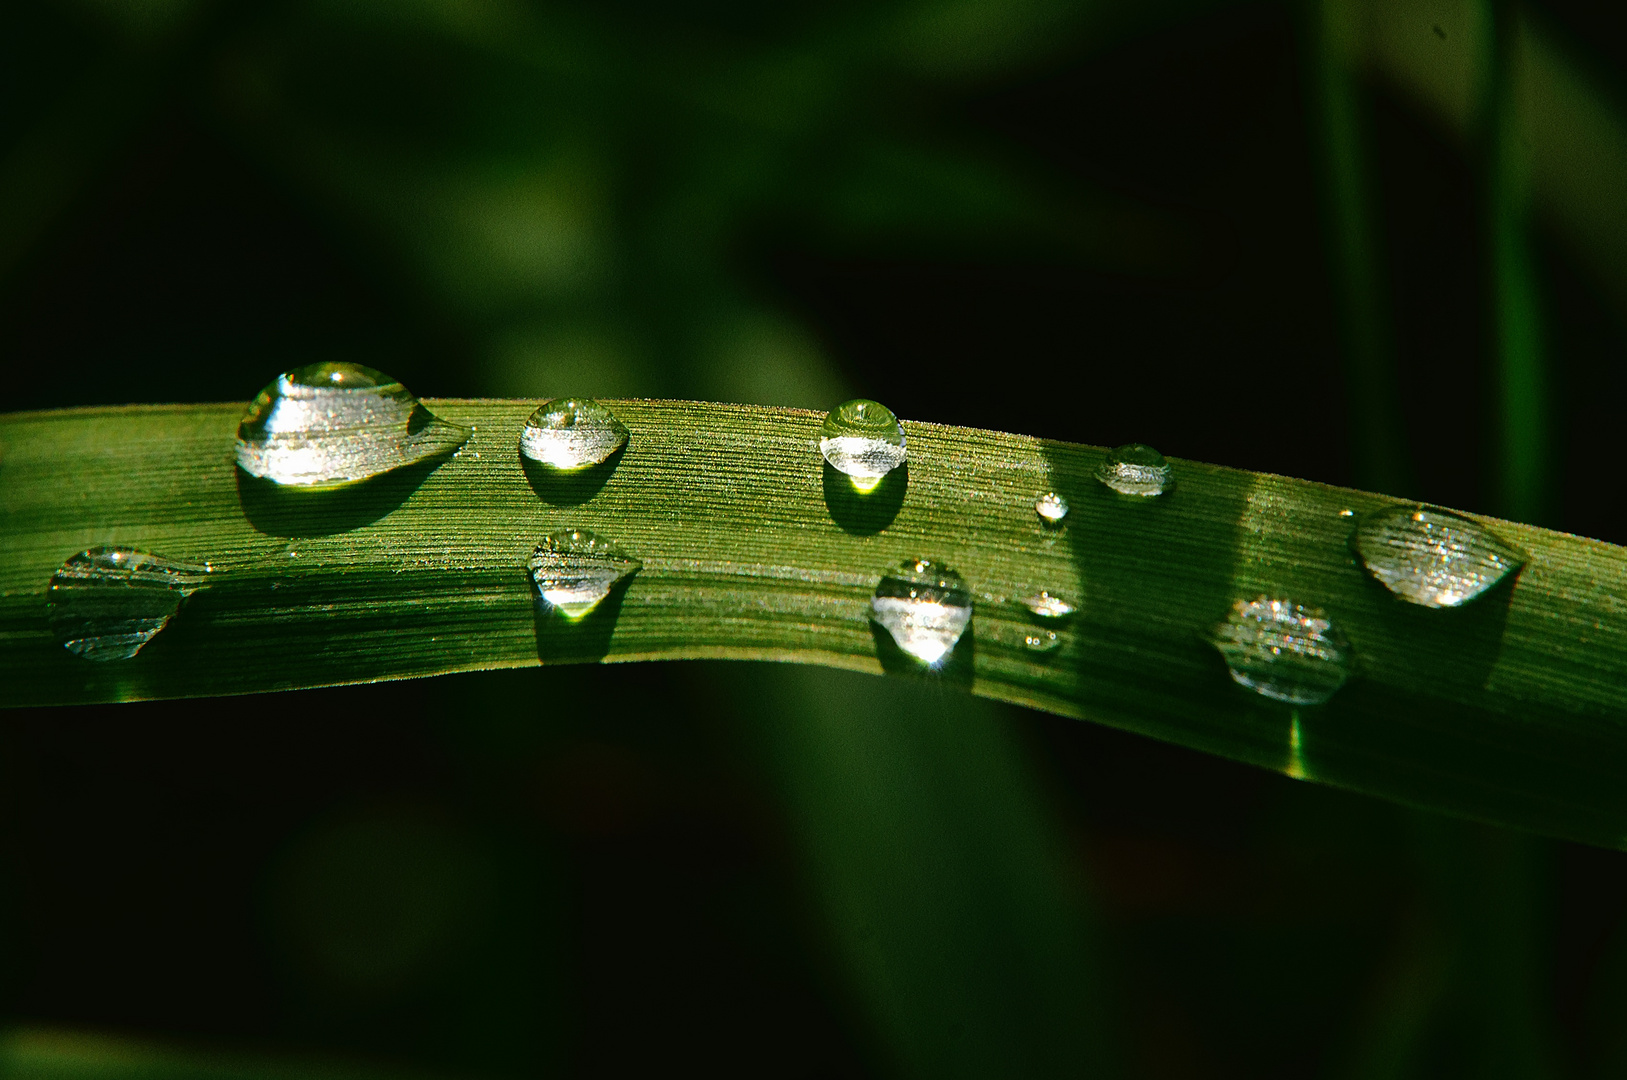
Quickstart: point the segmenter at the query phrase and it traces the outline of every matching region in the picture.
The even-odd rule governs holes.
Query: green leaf
[[[1177,460],[1175,491],[1154,501],[1120,498],[1093,480],[1102,450],[1013,435],[909,422],[909,468],[863,500],[825,467],[815,447],[816,412],[678,402],[610,401],[633,435],[625,455],[607,471],[559,484],[523,471],[515,443],[532,401],[429,401],[436,413],[478,430],[458,456],[334,493],[267,491],[237,473],[231,448],[241,405],[126,407],[0,417],[0,702],[27,705],[232,694],[541,663],[702,658],[778,660],[916,675],[992,698],[1124,728],[1249,763],[1418,805],[1617,847],[1627,835],[1627,619],[1627,552],[1615,546],[1508,522],[1485,523],[1529,557],[1522,574],[1461,610],[1424,610],[1397,600],[1364,573],[1348,546],[1354,519],[1390,500],[1312,483]],[[47,581],[67,555],[97,544],[121,544],[216,568],[209,587],[190,596],[172,624],[132,661],[93,665],[55,646],[44,617]],[[1205,636],[1235,600],[1268,593],[1326,609],[1354,646],[1354,676],[1326,707],[1293,711],[1235,687]],[[973,627],[941,672],[918,673],[868,621],[867,601],[882,571],[921,554],[940,559],[964,574],[977,599]],[[591,528],[644,561],[632,584],[578,624],[536,614],[524,565],[539,535],[566,526]],[[1034,652],[1024,642],[1039,627],[1021,600],[1043,588],[1079,603],[1053,652]],[[1061,532],[1045,529],[1031,509],[1037,495],[1054,488],[1074,506]]]

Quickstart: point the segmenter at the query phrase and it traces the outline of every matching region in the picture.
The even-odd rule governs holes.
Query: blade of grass
[[[869,672],[908,668],[868,621],[868,599],[881,573],[908,556],[935,555],[966,575],[978,602],[972,630],[933,680],[992,698],[1113,725],[1257,765],[1423,806],[1617,847],[1627,836],[1627,610],[1627,549],[1527,526],[1487,522],[1530,558],[1519,578],[1460,611],[1427,611],[1399,602],[1365,575],[1350,552],[1351,518],[1388,504],[1384,497],[1180,460],[1175,491],[1152,502],[1119,498],[1092,479],[1102,450],[985,431],[909,423],[909,471],[866,503],[823,484],[816,412],[676,402],[610,402],[634,434],[623,459],[591,486],[530,486],[514,447],[531,401],[429,401],[441,416],[479,429],[460,455],[434,468],[327,495],[264,493],[241,481],[231,458],[240,405],[130,407],[0,416],[0,703],[21,705],[218,695],[554,662],[719,658],[804,662]],[[51,573],[76,550],[114,542],[216,567],[211,586],[189,598],[175,622],[131,662],[93,665],[56,646],[46,625],[45,594]],[[1354,644],[1356,676],[1325,708],[1300,710],[1296,759],[1289,711],[1234,687],[1205,635],[1236,598],[1267,592],[1327,608]],[[645,562],[625,593],[576,625],[536,617],[523,565],[540,533],[571,525],[599,530]],[[1045,588],[1080,604],[1052,652],[1025,644],[1037,627],[1021,599]],[[1058,489],[1075,507],[1060,538],[1033,515],[1036,494]]]
[[[1366,143],[1366,115],[1351,60],[1359,54],[1356,6],[1349,0],[1311,0],[1309,16],[1309,53],[1317,104],[1316,131],[1321,147],[1334,276],[1338,290],[1356,481],[1369,489],[1400,495],[1410,491],[1411,475],[1400,409],[1395,353],[1378,248]]]

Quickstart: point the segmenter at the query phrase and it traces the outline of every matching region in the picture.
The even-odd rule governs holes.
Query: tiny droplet
[[[55,638],[67,650],[90,661],[112,661],[133,658],[175,615],[183,599],[204,586],[209,567],[178,562],[128,547],[97,547],[70,556],[51,578],[48,596],[48,622]]]
[[[1222,655],[1235,682],[1266,697],[1291,704],[1307,705],[1324,703],[1343,685],[1349,674],[1351,648],[1341,632],[1320,609],[1306,607],[1288,599],[1261,596],[1253,600],[1237,600],[1224,622],[1214,628],[1210,641]]]
[[[1070,508],[1068,502],[1054,491],[1045,493],[1036,502],[1034,506],[1035,512],[1045,524],[1051,526],[1060,525],[1069,513]]]
[[[627,444],[629,431],[608,408],[593,400],[567,398],[545,401],[530,416],[521,432],[519,443],[522,455],[550,468],[566,471],[599,465]]]
[[[1025,647],[1031,651],[1038,652],[1048,652],[1057,648],[1061,639],[1055,631],[1033,631],[1026,635],[1024,641]]]
[[[472,429],[446,422],[427,410],[400,382],[371,368],[351,363],[332,362],[309,365],[283,374],[261,392],[238,427],[236,461],[246,473],[285,486],[316,489],[344,486],[449,453],[464,445]]]
[[[1097,479],[1106,486],[1125,496],[1152,497],[1164,494],[1173,486],[1172,468],[1163,456],[1152,447],[1133,442],[1110,450],[1097,472]]]
[[[605,599],[617,584],[639,570],[643,564],[608,541],[585,529],[572,529],[544,535],[527,564],[539,602],[573,620],[583,617]]]
[[[871,601],[871,618],[887,630],[902,651],[929,666],[938,666],[951,653],[969,625],[973,612],[973,600],[964,580],[956,571],[925,559],[907,560],[880,579]]]
[[[1024,602],[1029,611],[1040,617],[1048,619],[1061,619],[1070,616],[1077,610],[1076,605],[1046,590],[1027,598]]]
[[[865,399],[855,399],[840,404],[828,413],[821,429],[819,444],[822,455],[832,467],[848,476],[855,489],[865,493],[872,490],[891,472],[905,462],[907,456],[905,436],[900,423],[889,409],[877,402]]]
[[[1408,602],[1431,608],[1457,607],[1474,600],[1524,564],[1522,556],[1490,531],[1471,520],[1441,510],[1405,505],[1388,507],[1364,518],[1355,531],[1354,546],[1368,572],[1395,595]]]

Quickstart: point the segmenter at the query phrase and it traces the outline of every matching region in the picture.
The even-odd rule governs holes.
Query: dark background
[[[1078,723],[855,676],[714,664],[534,670],[226,700],[18,712],[0,718],[0,1005],[15,1034],[69,1030],[197,1055],[199,1075],[244,1076],[266,1060],[458,1075],[1065,1073],[1143,1076],[1606,1076],[1627,1072],[1627,866],[1619,855],[1432,817]],[[732,5],[158,4],[128,10],[87,2],[16,11],[0,52],[0,344],[3,408],[248,399],[279,371],[317,359],[353,359],[388,370],[422,396],[639,394],[823,407],[861,393],[904,416],[1105,445],[1144,440],[1171,454],[1340,484],[1384,487],[1353,448],[1343,284],[1332,236],[1315,8],[1285,3]],[[1370,59],[1350,65],[1408,477],[1392,493],[1482,512],[1500,512],[1484,132],[1453,125]],[[1627,380],[1615,286],[1559,227],[1538,186],[1526,238],[1540,293],[1552,439],[1540,524],[1627,543],[1627,488],[1611,436]],[[1565,0],[1526,10],[1615,118],[1624,40],[1596,6]],[[69,1041],[64,1076],[112,1066],[104,1043]],[[862,755],[846,724],[882,725]]]

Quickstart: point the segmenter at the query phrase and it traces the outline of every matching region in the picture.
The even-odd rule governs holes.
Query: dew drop
[[[1253,600],[1237,600],[1225,621],[1214,628],[1211,641],[1223,657],[1235,682],[1271,699],[1298,705],[1320,704],[1332,697],[1348,678],[1351,650],[1345,638],[1324,612],[1285,599],[1262,596]]]
[[[1354,546],[1368,572],[1395,595],[1408,602],[1431,608],[1458,607],[1475,599],[1524,564],[1521,555],[1485,528],[1468,519],[1444,511],[1415,506],[1393,506],[1364,517],[1355,533]]]
[[[305,366],[281,375],[258,395],[237,430],[237,463],[246,473],[285,486],[318,489],[350,484],[452,452],[465,443],[473,430],[441,420],[422,405],[401,383],[380,372],[354,363],[330,362]]]
[[[1060,525],[1069,513],[1070,508],[1068,502],[1055,492],[1047,492],[1038,499],[1034,506],[1035,512],[1045,524],[1051,526]]]
[[[1034,652],[1050,652],[1059,646],[1061,639],[1055,631],[1034,631],[1028,633],[1024,639],[1024,644],[1027,649]]]
[[[1122,495],[1149,497],[1163,495],[1173,486],[1172,468],[1161,453],[1152,447],[1137,443],[1132,443],[1110,450],[1097,472],[1098,481]]]
[[[1048,591],[1042,591],[1024,600],[1025,605],[1034,615],[1048,619],[1063,619],[1075,613],[1076,605]]]
[[[203,586],[210,567],[176,562],[128,547],[97,547],[72,555],[52,577],[48,594],[48,622],[55,637],[65,649],[90,661],[112,661],[133,658],[175,615],[183,599]]]
[[[906,439],[900,423],[892,412],[880,403],[865,399],[856,399],[842,403],[828,413],[821,429],[819,444],[822,455],[831,466],[849,477],[854,488],[864,493],[874,489],[886,475],[906,461]]]
[[[529,417],[520,435],[520,449],[524,456],[550,468],[568,471],[599,465],[627,444],[629,431],[610,410],[593,399],[564,398],[544,402]]]
[[[573,529],[544,535],[527,564],[539,602],[573,620],[583,617],[605,599],[617,584],[639,570],[642,564],[605,539],[586,529]]]
[[[969,624],[973,613],[973,601],[965,582],[958,572],[925,559],[903,561],[900,567],[882,577],[871,600],[871,618],[886,629],[902,651],[929,666],[938,666],[955,647]]]

